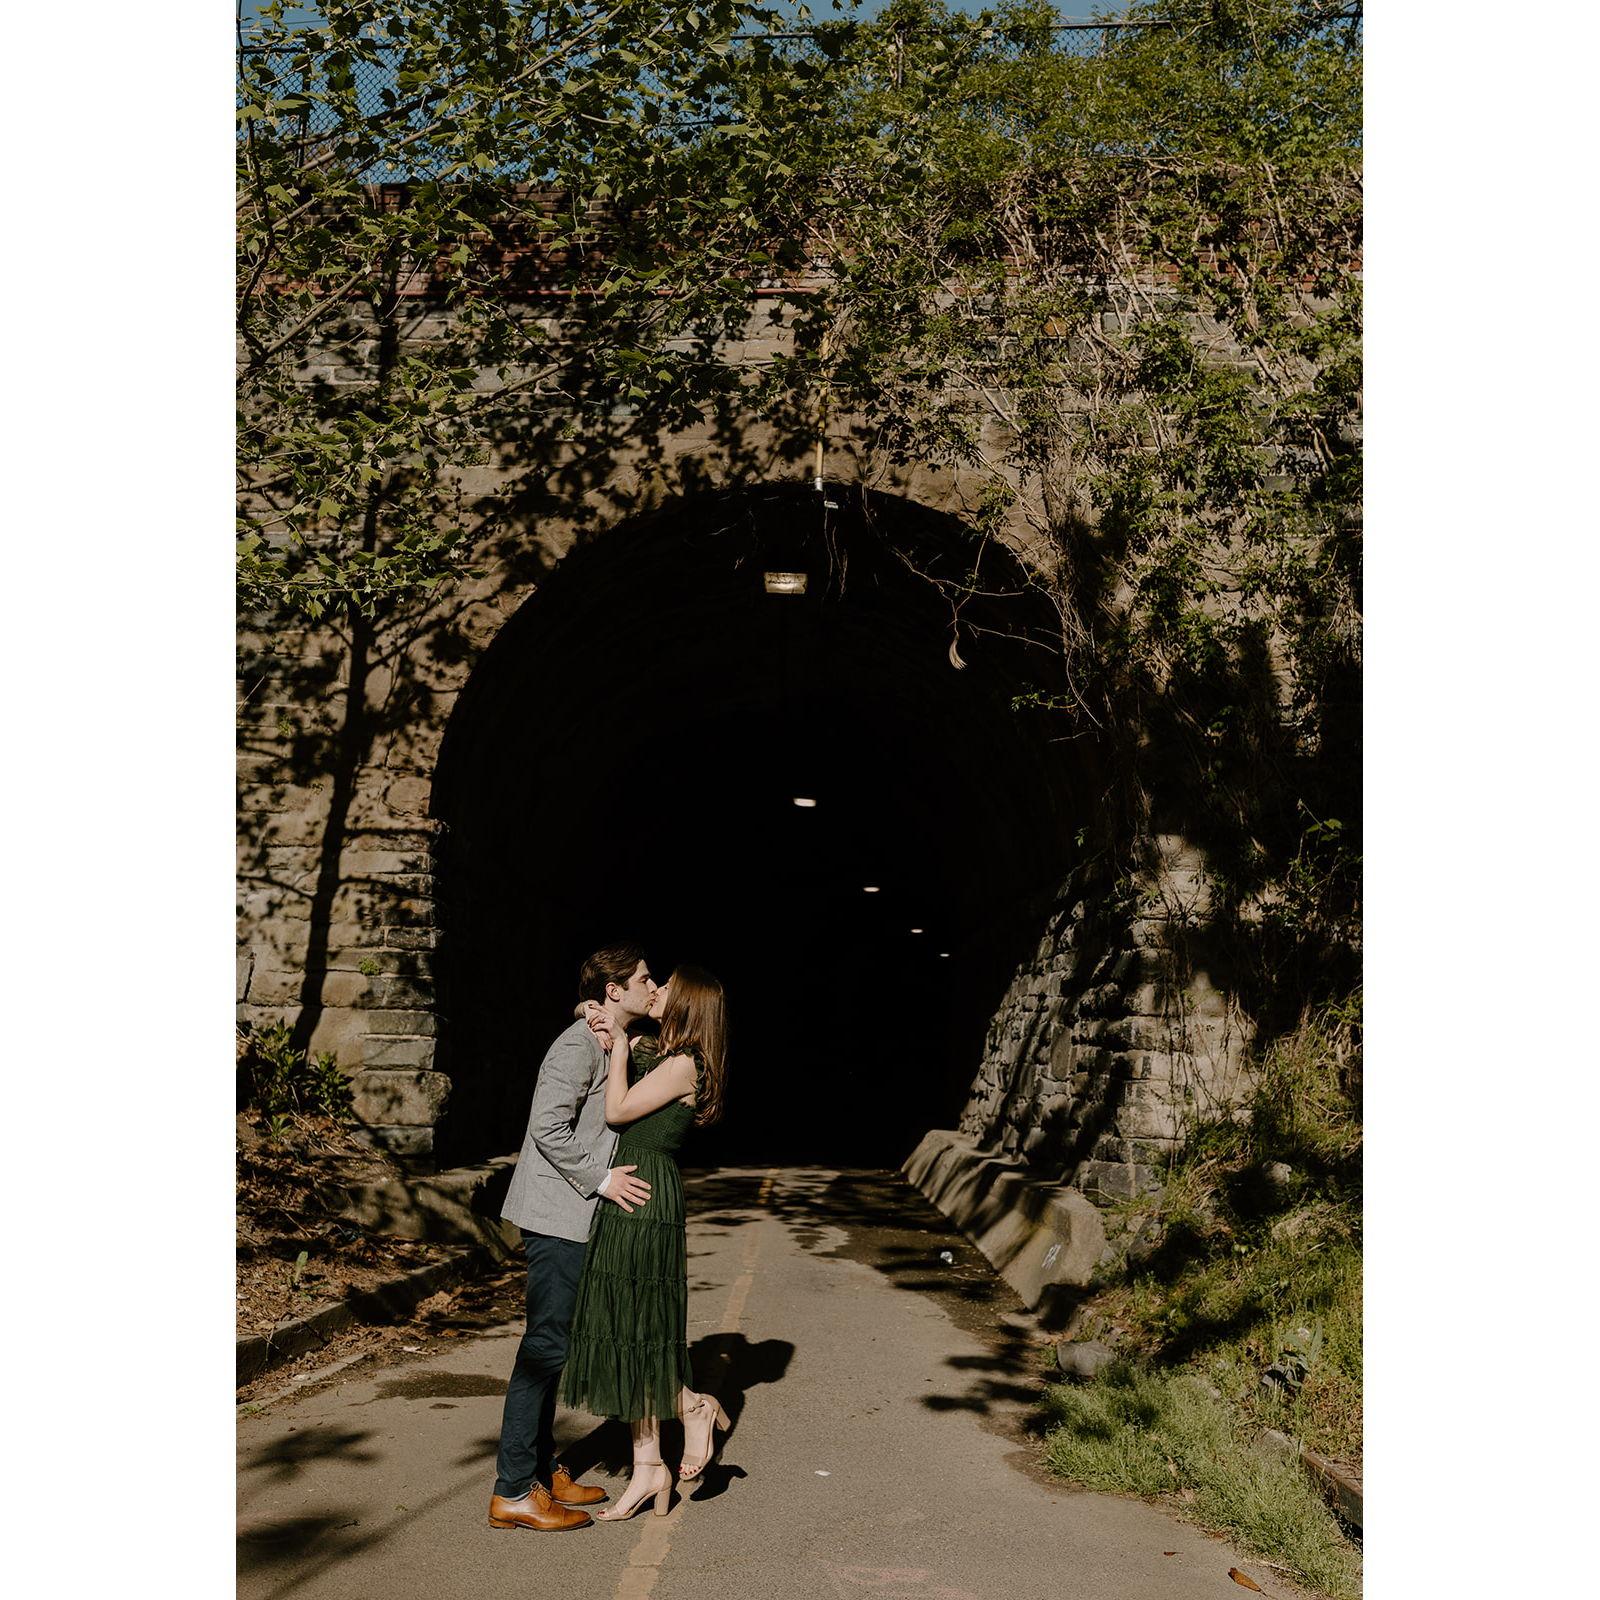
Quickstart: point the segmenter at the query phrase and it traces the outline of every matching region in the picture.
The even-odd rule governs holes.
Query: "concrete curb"
[[[498,1258],[489,1250],[475,1246],[444,1260],[419,1268],[339,1301],[321,1304],[299,1317],[282,1322],[268,1334],[240,1337],[236,1344],[236,1386],[244,1384],[275,1366],[325,1342],[334,1334],[358,1323],[390,1322],[407,1313],[428,1296]]]
[[[903,1175],[968,1236],[1046,1328],[1062,1323],[1082,1297],[1106,1244],[1100,1211],[1078,1190],[1042,1180],[1021,1161],[982,1150],[975,1142],[949,1130],[931,1130],[901,1168]],[[1299,1461],[1340,1516],[1358,1529],[1362,1529],[1363,1495],[1361,1480],[1350,1469],[1307,1448],[1298,1449]],[[1291,1461],[1295,1447],[1286,1438],[1282,1443]]]
[[[982,1150],[975,1142],[949,1130],[930,1130],[904,1165],[901,1173],[968,1237],[1031,1310],[1037,1310],[1048,1325],[1063,1322],[1080,1300],[1106,1245],[1103,1220],[1092,1202],[1070,1186],[1041,1179],[1021,1161]]]
[[[1258,1436],[1253,1449],[1287,1465],[1299,1466],[1329,1503],[1342,1521],[1360,1530],[1362,1526],[1363,1490],[1359,1471],[1341,1462],[1330,1459],[1276,1430],[1268,1429]]]
[[[507,1260],[521,1255],[520,1229],[498,1215],[517,1161],[517,1155],[507,1155],[476,1165],[451,1169],[429,1176],[386,1179],[376,1183],[343,1185],[342,1217],[374,1234],[422,1241],[476,1246]]]
[[[1363,1529],[1363,1488],[1361,1480],[1348,1468],[1308,1448],[1302,1448],[1300,1458],[1303,1465],[1330,1500],[1338,1513],[1358,1529]]]

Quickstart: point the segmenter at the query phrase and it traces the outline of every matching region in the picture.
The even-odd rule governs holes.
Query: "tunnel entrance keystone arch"
[[[436,1140],[441,1162],[464,1162],[516,1148],[541,1054],[572,1013],[578,965],[591,949],[625,936],[642,939],[658,978],[682,959],[706,965],[728,984],[732,1030],[727,1117],[697,1139],[689,1159],[898,1166],[929,1126],[953,1127],[963,1111],[996,1006],[1067,870],[1085,788],[1069,754],[1012,701],[1049,678],[1049,607],[1032,608],[1024,572],[1003,546],[982,547],[978,593],[963,597],[928,580],[970,573],[981,544],[965,524],[904,499],[857,490],[769,487],[680,502],[620,525],[572,553],[502,629],[473,672],[444,737],[433,793],[437,840],[439,1057],[452,1091]],[[805,594],[769,594],[766,573],[805,573]]]

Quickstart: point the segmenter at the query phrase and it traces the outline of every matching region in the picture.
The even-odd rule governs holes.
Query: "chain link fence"
[[[404,184],[466,171],[473,165],[448,137],[448,114],[438,110],[457,85],[449,81],[424,85],[409,82],[403,47],[370,40],[361,54],[315,52],[280,37],[265,43],[245,32],[238,47],[238,107],[241,113],[241,143],[252,137],[252,123],[270,137],[298,147],[307,162],[345,145],[363,183]],[[840,46],[869,27],[881,40],[888,75],[899,71],[899,55],[916,35],[890,32],[877,24],[845,22],[805,29],[734,35],[728,52],[755,64],[761,56],[789,64],[810,57],[824,71],[839,59]],[[1080,57],[1102,56],[1142,30],[1176,27],[1171,21],[1143,20],[1128,22],[1062,22],[1051,27],[1055,51]],[[1358,51],[1362,41],[1362,9],[1358,6],[1329,17],[1329,36]],[[537,181],[546,176],[531,157],[524,160],[492,160],[488,170],[509,181]],[[719,121],[717,105],[708,103],[704,117],[679,117],[666,124],[685,135]],[[637,95],[672,104],[667,84],[641,72]],[[580,74],[595,58],[579,54],[566,59],[561,76]],[[1003,29],[980,34],[991,50],[1008,42]]]

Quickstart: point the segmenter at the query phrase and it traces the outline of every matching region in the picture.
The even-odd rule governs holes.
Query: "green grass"
[[[1268,1241],[1197,1262],[1169,1282],[1148,1273],[1103,1293],[1095,1304],[1101,1323],[1119,1328],[1124,1349],[1156,1368],[1192,1371],[1219,1388],[1249,1425],[1283,1431],[1325,1455],[1359,1465],[1362,1454],[1362,1261],[1358,1239],[1344,1210],[1323,1205],[1288,1213],[1300,1226],[1293,1239]],[[1308,1347],[1313,1356],[1302,1387],[1292,1396],[1263,1395],[1259,1376],[1272,1362]]]
[[[1123,1358],[1092,1384],[1055,1386],[1048,1397],[1056,1422],[1047,1439],[1047,1464],[1059,1474],[1089,1488],[1168,1499],[1197,1521],[1338,1600],[1359,1594],[1361,1559],[1301,1466],[1261,1448],[1261,1434],[1271,1428],[1327,1456],[1359,1465],[1362,1451],[1362,1292],[1359,1073],[1359,997],[1308,1019],[1261,1062],[1259,1084],[1245,1119],[1218,1121],[1196,1131],[1162,1192],[1125,1208],[1123,1224],[1155,1241],[1143,1264],[1123,1267],[1101,1285],[1074,1336],[1110,1338]],[[1260,1379],[1269,1364],[1296,1361],[1304,1379],[1293,1394],[1262,1390]],[[1268,1182],[1265,1171],[1275,1161],[1292,1168],[1288,1181]]]
[[[1214,1400],[1191,1374],[1143,1372],[1122,1362],[1094,1384],[1080,1388],[1061,1385],[1050,1390],[1050,1406],[1059,1423],[1050,1434],[1046,1460],[1052,1469],[1087,1488],[1149,1497],[1177,1495],[1186,1512],[1203,1525],[1231,1537],[1240,1547],[1288,1568],[1295,1577],[1339,1600],[1355,1600],[1360,1593],[1360,1562],[1297,1462],[1280,1461],[1250,1448],[1224,1402]]]

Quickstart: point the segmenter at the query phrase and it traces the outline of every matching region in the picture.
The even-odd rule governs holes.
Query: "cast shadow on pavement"
[[[742,1468],[724,1463],[727,1447],[736,1435],[748,1392],[757,1386],[782,1381],[796,1349],[789,1341],[773,1339],[753,1342],[740,1333],[711,1333],[698,1339],[689,1347],[694,1387],[717,1397],[730,1417],[731,1429],[717,1435],[717,1452],[710,1467],[691,1484],[696,1501],[714,1498],[726,1492],[734,1478],[746,1476]],[[615,1477],[627,1473],[631,1462],[631,1440],[626,1422],[608,1420],[599,1423],[576,1442],[562,1447],[561,1459],[575,1478],[596,1468]],[[681,1423],[671,1419],[662,1425],[662,1455],[671,1464],[681,1459],[683,1439]]]
[[[322,1514],[279,1519],[240,1530],[237,1543],[237,1569],[240,1574],[299,1561],[317,1544],[331,1534],[359,1526],[359,1520],[353,1509],[341,1508]]]
[[[1030,1431],[1038,1430],[1047,1414],[1044,1395],[1048,1376],[1039,1341],[1026,1330],[1039,1318],[1025,1318],[1021,1300],[972,1243],[897,1172],[869,1169],[838,1172],[818,1169],[785,1171],[782,1184],[762,1195],[765,1175],[759,1172],[696,1173],[685,1182],[696,1206],[696,1226],[709,1222],[732,1228],[770,1216],[784,1225],[795,1245],[820,1259],[849,1260],[869,1267],[897,1290],[913,1293],[939,1306],[958,1327],[985,1346],[983,1353],[950,1357],[931,1378],[938,1390],[918,1397],[922,1407],[935,1412],[962,1411]]]
[[[455,1483],[413,1504],[397,1505],[386,1520],[373,1517],[370,1507],[337,1507],[321,1514],[259,1521],[241,1528],[237,1542],[236,1572],[238,1577],[272,1567],[280,1568],[283,1581],[267,1593],[265,1600],[285,1600],[323,1572],[385,1542],[403,1528],[424,1519],[451,1500],[461,1499],[464,1508],[476,1505],[475,1528],[483,1528],[480,1483]]]
[[[306,1466],[314,1462],[336,1459],[351,1463],[366,1463],[377,1459],[376,1452],[363,1446],[374,1436],[371,1432],[315,1427],[305,1429],[276,1440],[256,1452],[245,1464],[243,1471],[268,1473],[270,1483],[281,1483],[292,1479]]]

